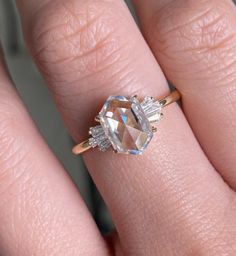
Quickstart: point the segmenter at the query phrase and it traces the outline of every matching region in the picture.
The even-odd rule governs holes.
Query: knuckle
[[[181,65],[175,65],[174,69],[168,66],[166,68],[170,70],[170,72],[179,73],[179,67],[182,71],[184,65],[190,80],[194,72],[195,77],[198,76],[202,79],[202,73],[206,74],[205,79],[212,78],[216,79],[216,83],[227,75],[229,73],[224,71],[236,68],[236,57],[234,57],[233,53],[236,49],[236,32],[232,25],[232,16],[228,10],[231,9],[225,2],[213,1],[201,1],[202,6],[200,7],[199,3],[190,1],[191,5],[185,9],[179,8],[175,14],[171,14],[170,6],[166,7],[168,9],[167,14],[155,15],[152,22],[156,23],[154,27],[155,38],[158,42],[156,44],[159,52],[168,58],[170,64],[174,57],[174,61]],[[201,72],[207,68],[208,68],[209,78],[206,72]],[[153,29],[151,29],[150,33],[153,33]],[[163,27],[164,23],[168,25],[164,26]]]
[[[57,80],[59,84],[66,79],[67,83],[73,82],[101,71],[112,65],[119,57],[119,51],[120,47],[114,31],[118,29],[113,13],[114,10],[112,1],[88,1],[82,4],[77,1],[74,0],[65,2],[61,1],[55,5],[55,1],[50,1],[51,6],[47,6],[47,8],[43,15],[39,12],[39,16],[34,19],[32,39],[33,51],[34,56],[46,75],[53,69],[49,79]],[[67,74],[65,79],[65,74]]]

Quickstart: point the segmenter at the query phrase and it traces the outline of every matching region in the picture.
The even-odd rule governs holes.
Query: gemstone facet
[[[99,115],[100,122],[105,134],[109,140],[113,147],[115,151],[119,153],[132,154],[142,154],[146,148],[153,137],[153,133],[152,128],[142,106],[136,97],[127,98],[122,96],[110,96],[105,103]]]

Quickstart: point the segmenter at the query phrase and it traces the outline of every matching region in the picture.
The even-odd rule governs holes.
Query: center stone
[[[99,115],[100,121],[106,135],[110,141],[115,151],[119,153],[132,154],[141,154],[145,150],[152,138],[153,134],[151,126],[149,121],[145,115],[143,110],[138,100],[134,97],[129,99],[125,97],[121,96],[110,96],[107,100],[102,109]]]

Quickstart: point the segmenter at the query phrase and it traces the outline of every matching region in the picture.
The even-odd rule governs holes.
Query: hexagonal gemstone
[[[99,115],[100,121],[101,124],[115,151],[119,153],[132,154],[141,154],[146,148],[151,140],[153,136],[152,128],[149,121],[146,116],[138,100],[134,97],[129,99],[125,97],[121,96],[112,96],[108,98]]]

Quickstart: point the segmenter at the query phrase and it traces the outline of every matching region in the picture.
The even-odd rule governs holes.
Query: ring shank
[[[168,96],[160,100],[159,101],[163,108],[164,107],[165,107],[175,102],[179,101],[181,97],[180,93],[176,90],[172,92],[171,92]]]
[[[168,96],[160,100],[159,101],[163,108],[164,107],[165,107],[179,100],[180,100],[181,96],[179,92],[176,90],[172,92],[168,95]],[[83,142],[75,146],[72,150],[72,152],[76,155],[82,154],[83,153],[92,148],[89,144],[89,139],[88,139]]]
[[[83,153],[88,150],[92,148],[89,144],[89,139],[87,139],[87,140],[75,146],[72,150],[72,152],[76,155],[82,154]]]

